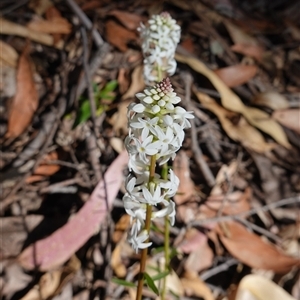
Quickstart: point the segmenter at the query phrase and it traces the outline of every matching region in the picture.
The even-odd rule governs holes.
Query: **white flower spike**
[[[175,221],[175,203],[169,199],[174,196],[178,188],[179,182],[178,178],[171,169],[168,172],[168,179],[162,179],[160,175],[155,173],[149,181],[150,157],[154,155],[158,164],[162,164],[175,157],[176,153],[182,145],[184,137],[184,128],[188,128],[190,124],[188,120],[194,117],[192,113],[178,106],[173,106],[180,102],[180,99],[173,90],[170,80],[166,78],[154,86],[147,88],[143,92],[136,95],[140,103],[128,106],[128,118],[129,134],[125,140],[125,145],[129,155],[129,168],[132,173],[128,177],[126,181],[126,193],[123,198],[124,206],[126,211],[131,217],[132,223],[132,227],[128,240],[136,251],[149,247],[151,243],[147,242],[149,236],[149,232],[145,232],[144,228],[146,216],[147,205],[155,206],[155,210],[152,214],[152,219],[168,216],[171,224],[173,225]]]
[[[149,21],[147,27],[143,24],[138,28],[142,39],[142,48],[144,56],[144,77],[146,84],[150,85],[154,82],[158,82],[162,78],[159,74],[166,74],[171,77],[175,72],[176,68],[176,62],[174,58],[177,45],[180,40],[181,28],[171,16],[166,12],[164,12],[159,15],[153,15]]]

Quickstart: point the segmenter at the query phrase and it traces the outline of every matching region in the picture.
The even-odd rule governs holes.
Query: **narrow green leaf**
[[[112,278],[112,282],[116,283],[116,284],[128,287],[136,287],[136,285],[134,283],[124,280],[117,278]]]
[[[75,127],[80,124],[86,121],[90,118],[91,114],[90,103],[88,99],[86,99],[81,105],[76,119],[75,122],[74,127]]]
[[[118,84],[118,81],[117,80],[113,80],[109,82],[108,82],[102,90],[102,91],[108,93],[106,92],[111,92],[115,90]]]
[[[154,281],[159,280],[169,275],[170,273],[169,271],[165,271],[163,272],[162,272],[152,277],[153,282]]]
[[[144,273],[144,277],[149,288],[157,295],[159,295],[159,292],[155,284],[154,283],[154,282],[150,275],[146,273]]]

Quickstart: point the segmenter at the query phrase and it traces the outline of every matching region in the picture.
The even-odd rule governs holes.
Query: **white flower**
[[[130,122],[129,125],[132,128],[137,128],[142,129],[141,136],[142,140],[144,140],[149,136],[149,132],[151,132],[155,135],[157,134],[155,129],[154,126],[155,125],[156,125],[159,119],[158,117],[152,118],[154,119],[145,120],[139,117],[137,118],[137,122]]]
[[[138,252],[138,249],[142,249],[147,248],[153,244],[150,242],[146,242],[145,244],[145,241],[147,241],[149,237],[149,233],[148,235],[147,231],[143,230],[140,233],[139,230],[138,226],[135,222],[134,224],[133,222],[130,234],[128,234],[128,241],[132,246],[135,251]]]
[[[175,222],[175,214],[176,216],[175,203],[171,200],[169,200],[167,206],[166,206],[162,209],[158,211],[152,213],[152,219],[159,218],[163,217],[168,216],[170,220],[170,224],[173,226]]]
[[[158,151],[158,150],[155,145],[152,144],[153,136],[149,135],[144,141],[140,142],[139,139],[138,139],[134,137],[130,137],[125,139],[125,146],[127,150],[130,155],[138,154],[141,161],[147,164],[149,161],[147,157],[147,155],[155,155]],[[132,145],[131,141],[132,142],[134,143]]]
[[[158,184],[155,188],[153,183],[150,183],[150,189],[149,191],[148,187],[143,186],[142,189],[143,197],[141,200],[141,201],[151,205],[156,205],[164,200],[160,186]]]
[[[138,155],[129,155],[129,159],[128,166],[129,170],[132,171],[137,174],[142,174],[147,171],[149,167],[148,162],[146,163],[141,160],[140,159]]]
[[[174,74],[176,69],[176,62],[174,58],[177,45],[179,43],[181,30],[180,26],[176,24],[176,22],[168,13],[164,12],[159,15],[153,15],[148,21],[148,26],[141,24],[139,29],[142,41],[142,48],[144,56],[144,78],[146,83],[150,85],[153,81],[155,82],[159,81],[159,76],[160,72],[166,72],[170,76]]]

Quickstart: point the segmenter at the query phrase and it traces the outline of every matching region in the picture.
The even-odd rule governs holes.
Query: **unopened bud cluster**
[[[163,78],[161,74],[166,74],[170,76],[174,74],[176,69],[176,62],[174,58],[177,45],[179,43],[181,30],[180,26],[176,24],[176,21],[166,12],[164,12],[159,15],[153,15],[149,21],[146,27],[143,23],[139,29],[142,40],[142,48],[144,56],[144,78],[147,85],[150,85],[154,82],[160,81],[160,78]]]
[[[131,216],[132,222],[132,228],[128,239],[135,250],[146,248],[152,244],[145,241],[149,238],[149,233],[144,230],[147,204],[153,206],[152,214],[152,218],[168,216],[172,225],[174,224],[175,216],[175,204],[170,198],[174,196],[178,188],[179,180],[171,169],[168,172],[168,179],[164,179],[157,173],[149,180],[150,175],[151,157],[155,156],[155,161],[161,165],[174,158],[184,139],[184,129],[190,127],[189,119],[194,117],[192,114],[181,107],[176,106],[181,100],[173,90],[170,80],[166,78],[154,86],[146,89],[141,93],[139,93],[135,96],[139,99],[139,103],[132,103],[128,109],[128,118],[129,134],[125,140],[125,145],[129,155],[129,169],[131,172],[126,181],[126,193],[123,198],[125,210]]]

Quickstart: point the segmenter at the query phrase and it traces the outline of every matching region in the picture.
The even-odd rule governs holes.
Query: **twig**
[[[87,148],[90,160],[97,182],[101,181],[102,175],[99,161],[99,157],[101,154],[99,147],[98,148],[96,137],[93,131],[91,131],[89,127],[85,125],[86,144],[86,148]]]
[[[213,222],[218,222],[232,220],[234,219],[239,220],[239,218],[253,215],[260,211],[268,211],[274,208],[286,205],[300,203],[300,195],[297,196],[288,198],[280,200],[280,201],[268,204],[261,207],[252,209],[246,212],[244,212],[237,214],[219,217],[210,218],[202,220],[196,220],[189,223],[188,226],[192,227],[201,225]]]
[[[103,47],[104,42],[101,36],[98,31],[94,28],[92,23],[90,20],[82,10],[77,4],[74,0],[66,0],[66,1],[75,14],[76,14],[82,23],[87,29],[92,31],[92,35],[95,43],[99,49],[102,45]]]
[[[224,196],[220,207],[217,213],[217,217],[221,217],[223,213],[224,207],[225,209],[226,202],[228,202],[228,196],[233,192],[233,188],[234,188],[233,182],[235,178],[237,170],[235,170],[232,175],[230,180],[227,173],[225,172],[224,176],[226,181],[228,184],[228,188]],[[238,166],[241,160],[241,157],[240,152],[237,159],[237,166]]]
[[[200,275],[200,278],[204,281],[213,276],[220,273],[221,272],[225,271],[231,266],[239,263],[239,261],[233,258],[226,261],[226,262],[219,265],[205,272]]]
[[[88,44],[86,31],[82,26],[81,28],[81,32],[83,44],[83,64],[85,75],[88,92],[90,107],[94,130],[95,133],[98,138],[99,135],[99,130],[97,129],[96,122],[96,106],[91,76],[88,64]]]
[[[195,159],[197,163],[198,166],[202,172],[207,183],[210,187],[214,186],[215,182],[215,179],[205,160],[204,160],[202,151],[199,146],[197,136],[197,131],[196,129],[194,120],[190,120],[191,126],[192,148],[192,149],[195,155]],[[186,95],[185,93],[186,105],[188,110],[191,110],[191,105],[190,103],[191,95],[192,77],[189,72],[185,72],[182,76],[184,79],[185,83],[185,87]]]
[[[64,113],[66,109],[66,98],[59,98],[58,102],[57,111],[52,111],[46,114],[42,118],[42,127],[33,141],[29,143],[23,151],[19,154],[17,159],[13,162],[13,167],[17,168],[21,166],[29,160],[33,156],[40,151],[40,148],[44,145],[45,141],[49,135],[58,119],[60,119]]]
[[[52,165],[59,165],[63,166],[77,170],[83,169],[84,168],[83,164],[79,164],[77,165],[73,163],[68,162],[60,160],[51,160],[43,162],[43,164]]]
[[[18,1],[5,9],[4,8],[1,12],[1,16],[7,15],[8,14],[20,7],[26,4],[28,4],[26,3],[30,1],[28,0],[18,0]]]
[[[12,197],[24,184],[25,180],[31,175],[32,175],[35,170],[44,158],[45,151],[52,141],[57,129],[59,125],[58,119],[52,126],[50,133],[49,133],[43,146],[38,155],[34,165],[30,172],[26,173],[22,178],[14,187],[8,194],[2,203],[2,206],[0,211],[3,213],[6,207],[7,207],[14,202],[14,197]],[[67,103],[65,97],[60,97],[59,102],[59,103],[63,102]],[[58,116],[56,111],[55,115]]]
[[[277,244],[281,244],[282,243],[282,239],[278,237],[274,234],[273,234],[269,231],[265,229],[260,227],[255,224],[241,218],[234,218],[236,219],[240,222],[244,224],[246,226],[257,232],[258,232],[264,235],[270,239],[275,241]]]
[[[91,182],[89,177],[84,170],[80,168],[76,169],[78,170],[84,180],[86,185],[89,187],[92,187]],[[69,147],[69,151],[72,161],[73,159],[74,164],[79,166],[80,165],[78,160],[77,159],[77,158],[72,147]]]
[[[56,183],[43,188],[40,191],[40,193],[44,194],[45,193],[56,193],[61,192],[61,189],[64,188],[68,187],[72,185],[77,184],[80,182],[80,178],[76,177],[78,178],[73,178]]]
[[[105,44],[94,54],[88,67],[88,68],[90,72],[90,76],[92,77],[101,65],[104,58],[108,52],[110,47],[109,46],[107,43],[103,43]],[[83,92],[87,86],[86,78],[82,77],[81,78],[76,89],[75,98],[78,99],[79,97]]]

